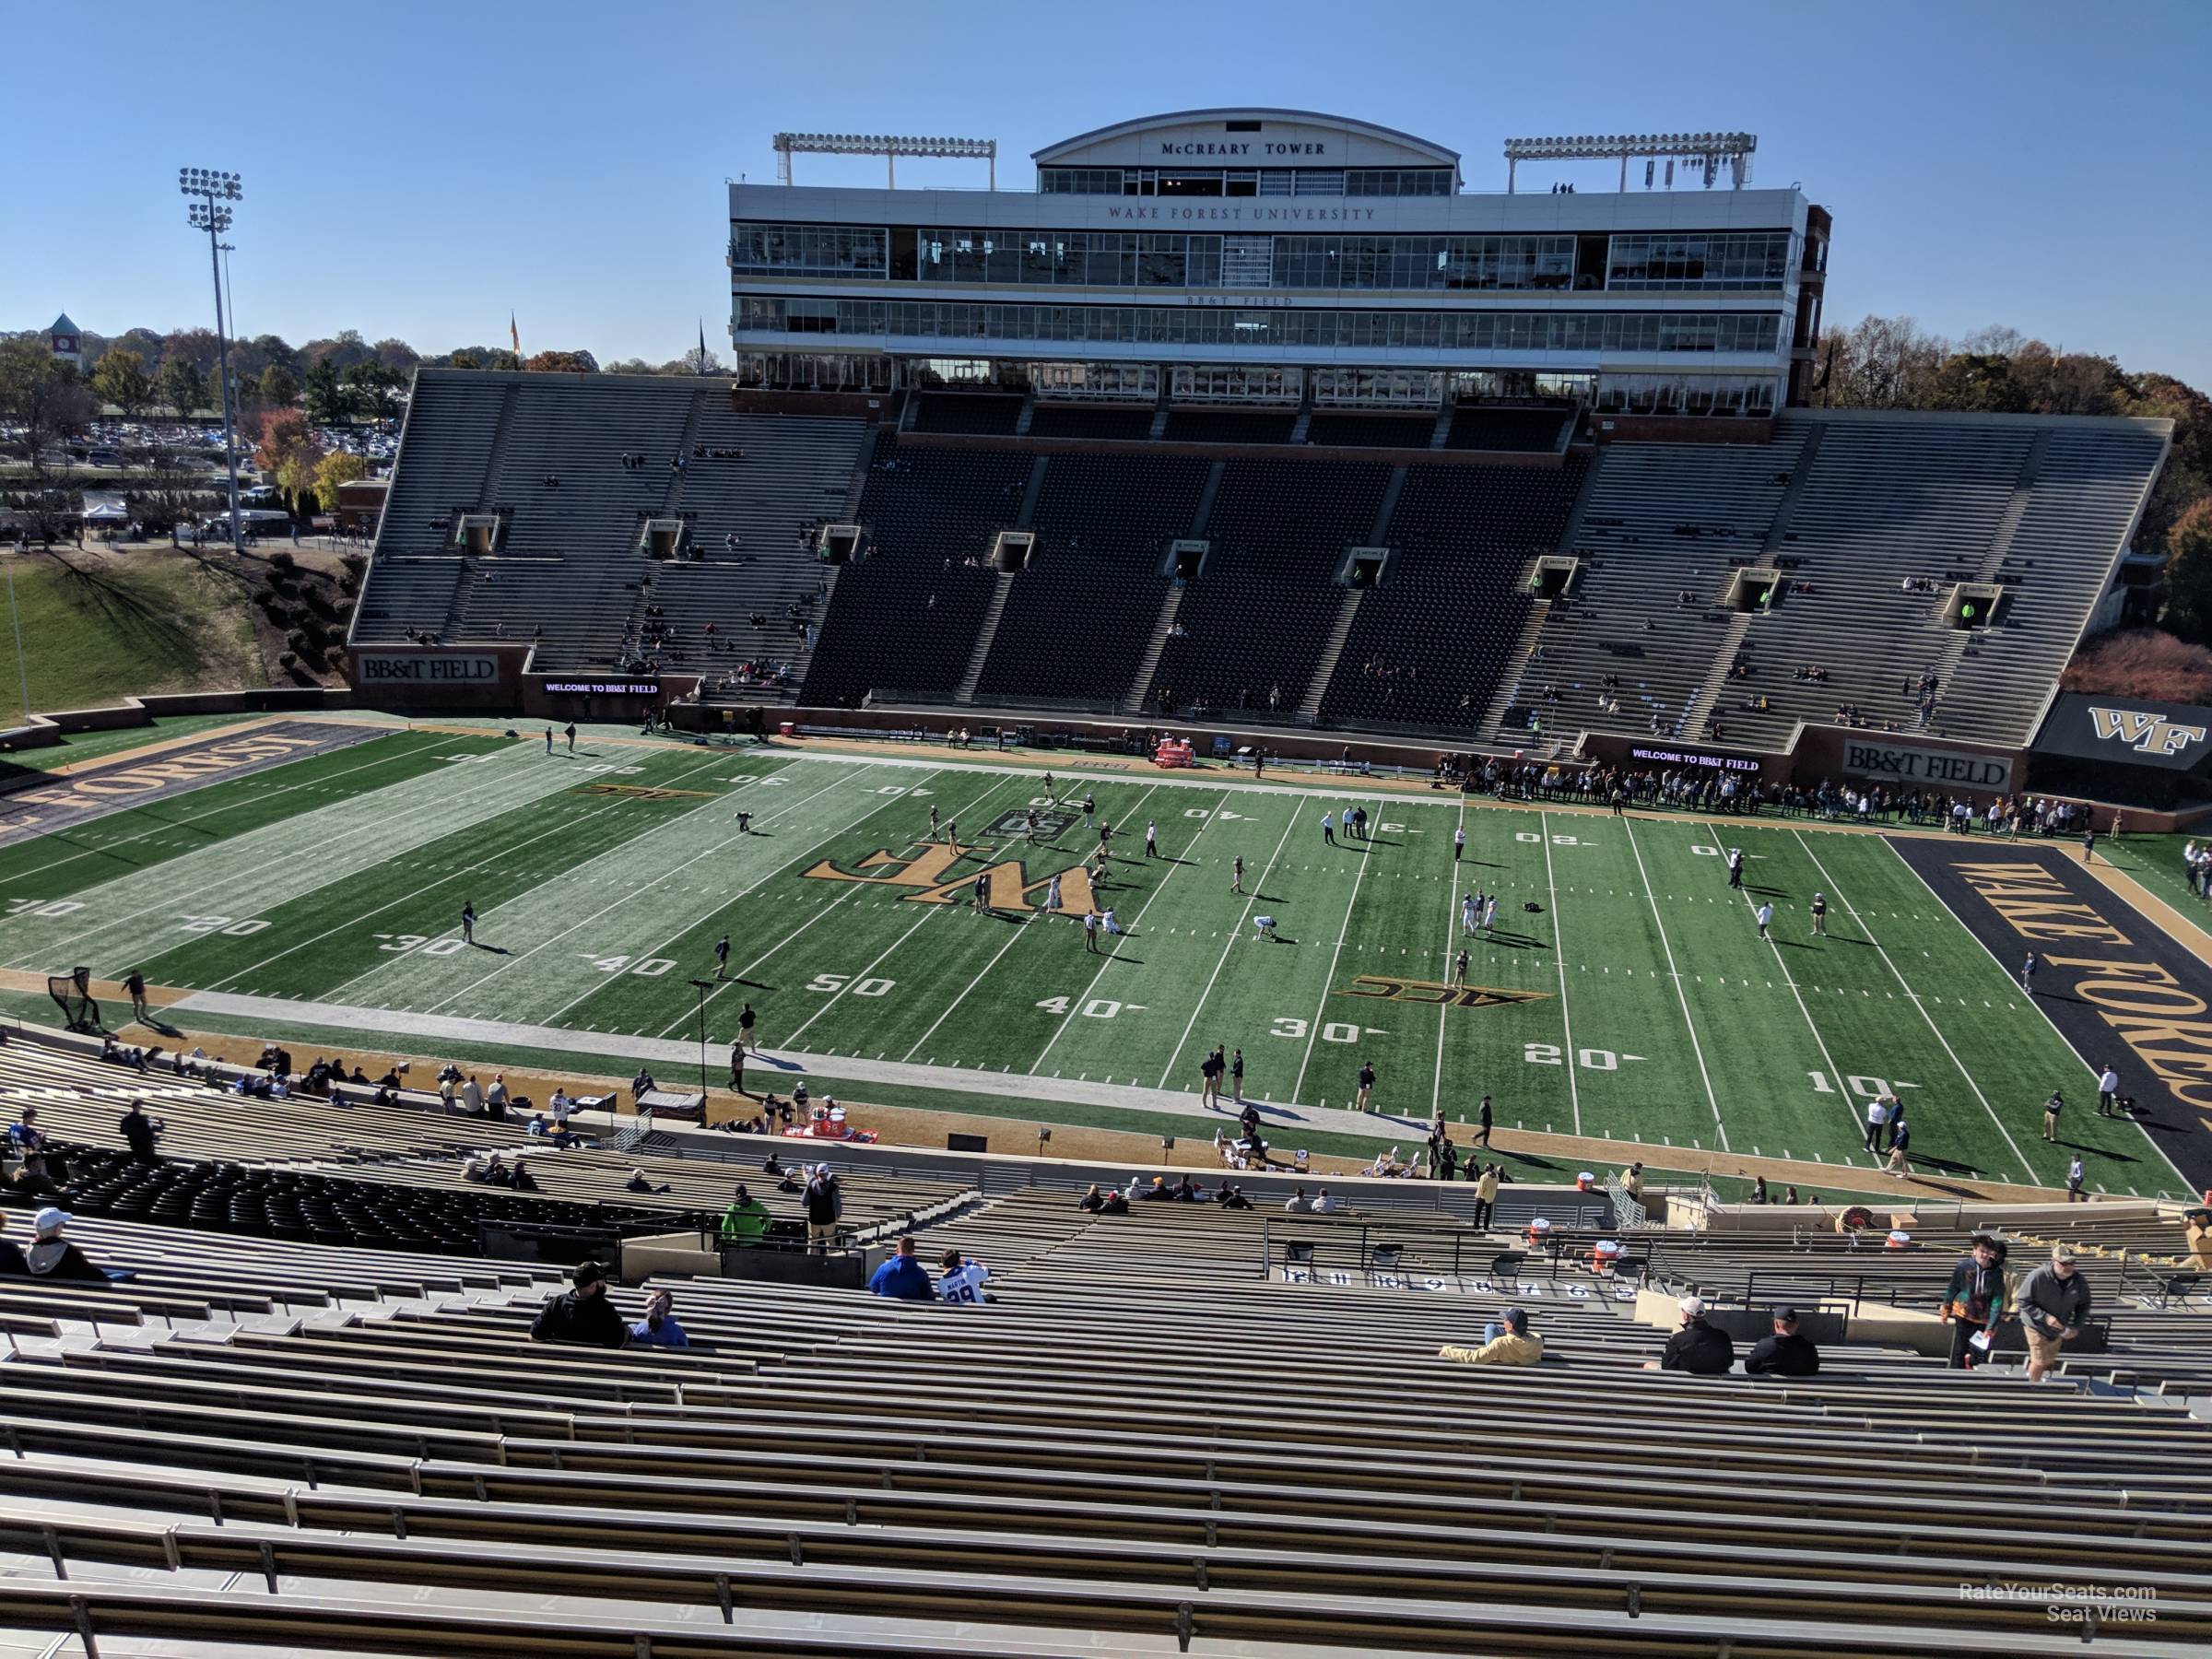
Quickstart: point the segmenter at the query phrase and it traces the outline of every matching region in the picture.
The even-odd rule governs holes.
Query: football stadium
[[[1759,185],[1748,132],[1508,138],[1501,189],[1471,188],[1457,149],[1352,116],[1245,106],[1145,115],[1045,146],[1018,181],[991,140],[777,133],[774,181],[727,185],[730,373],[418,368],[332,683],[29,715],[1,763],[0,1624],[24,1653],[1035,1654],[2202,1654],[2212,1642],[2212,867],[2206,709],[2067,680],[2087,641],[2144,612],[2161,563],[2138,548],[2176,434],[2158,417],[1832,407],[1816,396],[1833,220],[1801,187]],[[986,168],[989,189],[900,185],[908,159]],[[880,159],[883,188],[807,183],[818,157]],[[1553,183],[1559,162],[1597,163],[1617,189]]]

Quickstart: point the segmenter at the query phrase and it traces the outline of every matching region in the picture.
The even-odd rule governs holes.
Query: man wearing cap
[[[718,1232],[719,1241],[723,1248],[743,1248],[757,1243],[769,1229],[771,1217],[766,1206],[751,1195],[746,1185],[741,1182],[735,1186],[731,1203],[721,1217]]]
[[[1777,1306],[1771,1311],[1772,1333],[1754,1346],[1744,1360],[1744,1370],[1747,1375],[1812,1376],[1819,1371],[1819,1359],[1817,1347],[1798,1331],[1798,1315],[1792,1306]]]
[[[917,1259],[913,1237],[906,1234],[898,1240],[895,1253],[879,1266],[870,1279],[868,1289],[874,1295],[895,1300],[936,1300],[936,1291],[927,1270]]]
[[[548,1298],[530,1328],[533,1341],[619,1348],[629,1343],[631,1332],[606,1296],[606,1270],[595,1262],[584,1261],[572,1269],[572,1288]]]
[[[1973,1359],[1984,1356],[1987,1350],[1971,1346],[1974,1337],[1994,1330],[2008,1311],[2006,1280],[2000,1261],[2000,1244],[1994,1236],[1983,1234],[1971,1240],[1969,1254],[1957,1265],[1946,1290],[1941,1318],[1952,1327],[1949,1364],[1952,1369],[1971,1369]]]
[[[1681,1328],[1670,1337],[1659,1361],[1647,1362],[1646,1369],[1679,1371],[1704,1375],[1728,1372],[1734,1363],[1733,1343],[1726,1334],[1705,1321],[1706,1303],[1695,1295],[1683,1298],[1678,1305],[1682,1319]]]
[[[25,1254],[27,1269],[32,1276],[59,1280],[107,1283],[107,1276],[73,1242],[63,1237],[64,1230],[74,1218],[56,1206],[42,1207],[34,1218],[35,1241]]]
[[[2088,1322],[2093,1298],[2087,1279],[2077,1271],[2073,1248],[2063,1244],[2054,1247],[2051,1261],[2029,1276],[2019,1291],[2019,1310],[2029,1353],[2028,1375],[2030,1381],[2040,1381],[2059,1359],[2063,1343],[2079,1336]]]
[[[1526,1312],[1516,1306],[1503,1311],[1500,1321],[1485,1324],[1483,1345],[1479,1347],[1449,1345],[1440,1348],[1438,1357],[1471,1365],[1530,1366],[1539,1363],[1545,1347],[1541,1337],[1528,1335]]]
[[[836,1225],[841,1214],[841,1194],[827,1164],[817,1164],[811,1172],[804,1192],[803,1203],[806,1214],[808,1253],[825,1256],[836,1243]]]

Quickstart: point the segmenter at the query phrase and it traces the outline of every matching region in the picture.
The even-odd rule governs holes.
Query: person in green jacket
[[[741,1248],[756,1244],[770,1228],[771,1215],[765,1206],[751,1196],[743,1182],[735,1186],[733,1200],[721,1218],[719,1228],[719,1241],[724,1248]]]

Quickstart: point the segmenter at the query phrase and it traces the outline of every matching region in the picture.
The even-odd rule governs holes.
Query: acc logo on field
[[[2206,726],[2171,724],[2164,715],[2147,711],[2091,706],[2089,712],[2097,738],[2124,743],[2139,752],[2171,757],[2191,744],[2202,742],[2206,738]]]
[[[1470,1007],[1547,1000],[1551,993],[1481,986],[1455,986],[1436,982],[1360,974],[1347,987],[1334,992],[1337,994],[1445,1006]]]

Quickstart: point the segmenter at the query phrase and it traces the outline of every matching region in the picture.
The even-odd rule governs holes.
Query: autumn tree
[[[2212,498],[2199,497],[2176,517],[2165,535],[2167,606],[2164,620],[2172,632],[2197,643],[2212,643]]]
[[[135,419],[154,399],[153,379],[147,370],[144,358],[135,350],[117,347],[109,349],[97,362],[91,377],[91,390],[102,402],[119,408],[127,419]]]
[[[171,409],[179,420],[187,420],[206,403],[207,390],[205,375],[188,357],[172,357],[164,360],[155,378],[154,392],[157,402]]]
[[[341,371],[327,357],[310,361],[303,376],[303,390],[308,418],[318,424],[334,424],[346,418],[351,408],[351,394],[342,382]]]
[[[275,477],[285,492],[295,495],[312,487],[316,468],[325,453],[307,418],[296,411],[271,409],[256,417],[258,430],[254,452],[256,462],[266,472]]]
[[[534,355],[523,366],[526,371],[535,372],[593,372],[596,371],[596,363],[588,353],[575,351],[546,350]]]
[[[300,393],[300,384],[296,377],[280,363],[271,362],[262,372],[257,382],[257,389],[262,404],[280,409],[289,408],[297,402]]]
[[[334,451],[324,457],[314,469],[312,482],[315,497],[323,512],[335,512],[338,505],[340,486],[367,477],[367,467],[360,456],[345,451]]]
[[[340,377],[353,407],[380,421],[390,420],[396,411],[399,391],[407,378],[398,371],[373,360],[367,360],[346,370]]]

